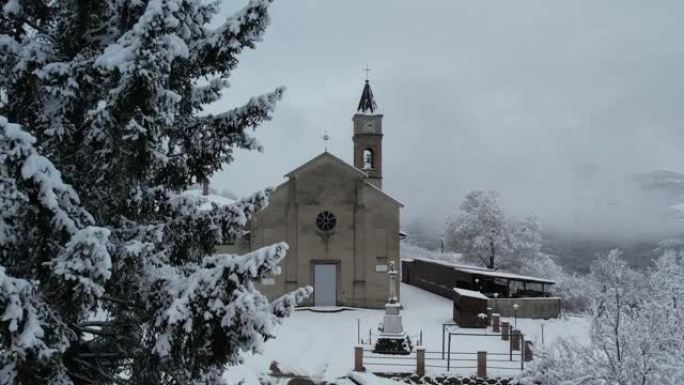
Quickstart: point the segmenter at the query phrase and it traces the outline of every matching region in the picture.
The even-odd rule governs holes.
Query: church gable
[[[298,194],[296,199],[302,203],[309,203],[331,201],[352,203],[356,200],[357,190],[359,182],[368,195],[402,208],[403,205],[376,186],[369,182],[368,174],[327,152],[325,152],[285,175],[291,179],[286,184],[291,183],[296,180]]]
[[[353,205],[356,199],[357,191],[357,186],[367,178],[366,174],[329,153],[325,152],[289,173],[285,176],[290,178],[287,184],[291,186],[290,188],[297,203],[302,204],[326,205],[337,204]]]
[[[352,206],[355,202],[357,198],[357,188],[364,180],[365,174],[355,171],[347,165],[336,161],[331,158],[321,158],[319,161],[314,163],[294,176],[290,178],[289,183],[294,183],[295,189],[295,199],[297,203],[303,204],[327,206],[334,205],[345,205]]]
[[[328,152],[324,152],[285,175],[286,177],[291,178],[299,176],[315,169],[323,167],[328,168],[337,168],[341,171],[351,176],[354,176],[358,178],[368,178],[367,174],[357,168],[352,166]]]

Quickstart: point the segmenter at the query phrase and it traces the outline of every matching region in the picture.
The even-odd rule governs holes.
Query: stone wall
[[[556,297],[540,297],[538,298],[507,298],[489,299],[488,306],[492,308],[494,313],[498,313],[504,317],[514,317],[514,312],[513,305],[518,303],[517,317],[522,318],[544,319],[557,318],[560,314],[560,298]]]
[[[436,263],[420,260],[401,260],[402,282],[418,287],[422,289],[449,299],[454,299],[454,289],[456,281],[454,277],[454,268]]]

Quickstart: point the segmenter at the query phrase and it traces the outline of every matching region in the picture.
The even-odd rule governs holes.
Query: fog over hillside
[[[652,258],[659,255],[658,245],[661,241],[684,236],[684,175],[664,170],[630,175],[624,178],[605,178],[594,168],[585,167],[578,176],[577,186],[583,186],[583,190],[574,190],[575,196],[566,196],[568,206],[560,207],[549,206],[543,211],[536,212],[542,222],[544,238],[543,251],[558,257],[558,262],[572,270],[586,273],[589,263],[600,253],[604,253],[616,247],[624,251],[624,258],[636,267],[646,267]],[[440,249],[440,237],[444,224],[428,219],[417,219],[406,222],[405,228],[408,233],[408,241],[425,248]],[[515,200],[503,194],[501,198],[503,208],[512,216],[526,214],[521,208],[515,206]],[[451,211],[456,212],[456,206]]]
[[[623,0],[554,2],[542,0],[491,3],[436,0],[428,5],[415,0],[334,2],[301,0],[273,2],[273,22],[258,50],[243,55],[229,97],[217,102],[215,112],[242,101],[257,92],[283,85],[288,88],[273,121],[255,132],[265,152],[238,154],[236,162],[212,178],[212,185],[244,195],[282,182],[284,174],[324,151],[321,137],[326,130],[330,136],[328,151],[350,163],[352,155],[351,122],[363,85],[366,64],[379,108],[383,114],[383,190],[405,204],[401,219],[406,226],[417,221],[431,233],[440,231],[448,215],[455,211],[467,192],[476,189],[501,191],[501,204],[514,215],[537,213],[546,231],[572,239],[606,240],[611,244],[654,242],[679,233],[684,227],[668,207],[679,199],[678,183],[684,170],[684,108],[684,71],[683,22],[684,2],[668,0],[658,4]],[[242,4],[226,2],[226,14]]]

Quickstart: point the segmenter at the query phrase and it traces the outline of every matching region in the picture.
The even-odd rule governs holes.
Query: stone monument
[[[411,342],[403,327],[401,312],[401,306],[396,295],[398,282],[397,278],[398,273],[392,260],[389,265],[388,275],[389,283],[389,296],[388,301],[385,306],[385,314],[382,322],[379,326],[379,330],[380,334],[375,345],[374,352],[388,354],[410,354],[412,347]]]

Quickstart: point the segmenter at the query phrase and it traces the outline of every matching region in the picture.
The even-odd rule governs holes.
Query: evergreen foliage
[[[219,1],[187,0],[0,0],[0,384],[220,384],[224,365],[237,362],[241,351],[258,351],[273,329],[312,289],[304,287],[271,303],[255,289],[253,282],[279,271],[278,265],[288,247],[281,243],[243,255],[215,255],[215,247],[225,239],[241,236],[252,214],[266,204],[268,192],[259,193],[230,206],[201,210],[202,199],[179,194],[193,183],[204,181],[232,159],[236,148],[261,149],[249,131],[270,118],[283,92],[282,88],[248,100],[244,105],[213,115],[202,112],[206,105],[219,99],[243,49],[255,47],[268,25],[269,0],[253,0],[217,28],[207,27],[218,11]]]

